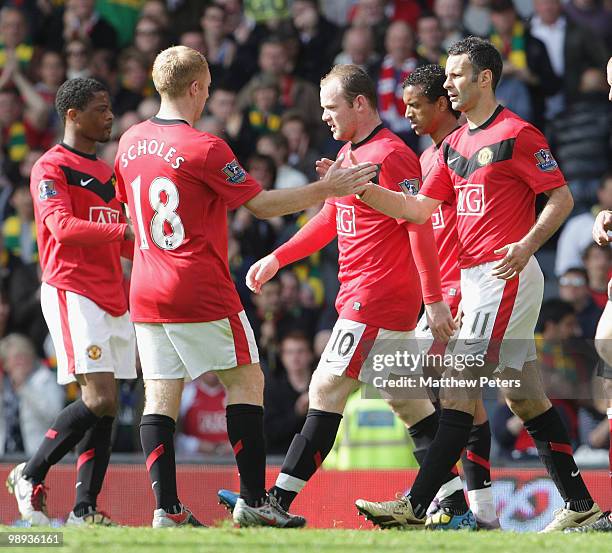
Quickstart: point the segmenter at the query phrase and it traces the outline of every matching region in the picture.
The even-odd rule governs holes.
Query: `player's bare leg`
[[[107,450],[110,446],[110,432],[106,427],[107,421],[103,422],[101,431],[92,431],[97,425],[107,417],[111,418],[110,425],[116,411],[116,385],[113,373],[93,373],[86,375],[79,375],[79,381],[82,386],[82,398],[69,405],[61,411],[47,432],[43,441],[36,452],[28,462],[20,464],[11,471],[7,480],[9,491],[15,494],[22,517],[33,525],[41,525],[50,524],[46,512],[46,496],[44,480],[50,468],[60,460],[82,440],[87,432],[91,430],[93,437],[100,446],[100,453],[95,446],[91,466],[97,464],[97,470],[91,470],[87,467],[77,476],[85,478],[85,484],[88,489],[85,494],[77,488],[77,504],[75,508],[88,508],[92,506],[95,513],[95,501],[105,473],[108,460],[104,451],[104,440],[108,437]],[[99,461],[93,460],[99,454]]]
[[[306,420],[301,432],[295,436],[286,455],[275,485],[270,491],[285,509],[289,508],[293,500],[314,474],[332,449],[346,403],[351,393],[359,387],[359,381],[345,376],[340,376],[318,369],[314,372],[309,389],[309,408]]]
[[[278,503],[276,498],[267,494],[265,487],[265,468],[266,464],[263,429],[263,398],[264,378],[259,364],[248,364],[225,370],[215,372],[228,392],[226,412],[228,437],[233,448],[240,476],[240,494],[233,511],[233,521],[241,526],[273,526],[287,528],[304,526],[306,522],[302,517],[291,515]]]
[[[182,526],[203,526],[180,501],[177,494],[174,440],[176,421],[178,416],[184,379],[145,379],[145,404],[140,426],[140,435],[147,468],[156,500],[156,507],[153,518],[152,526],[156,528]]]
[[[531,361],[525,363],[521,372],[511,369],[506,369],[499,374],[501,379],[520,379],[520,387],[502,389],[508,405],[513,412],[523,420],[526,429],[535,442],[541,460],[555,484],[565,503],[565,507],[557,512],[555,518],[542,532],[548,532],[581,526],[594,521],[600,516],[600,509],[594,502],[575,463],[567,432],[559,415],[546,396],[540,374],[535,363]]]
[[[490,459],[491,441],[491,433],[487,415],[482,399],[478,399],[476,406],[474,421],[466,448],[461,458],[464,475],[468,492],[469,505],[475,517],[479,529],[499,529],[500,527],[495,508],[491,485]]]

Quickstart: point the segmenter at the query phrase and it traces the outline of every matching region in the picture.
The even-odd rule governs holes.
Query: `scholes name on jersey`
[[[178,150],[171,146],[167,146],[164,141],[158,141],[154,139],[149,140],[148,139],[138,140],[137,144],[131,144],[121,156],[121,163],[125,169],[128,165],[130,160],[134,160],[142,156],[148,155],[160,157],[165,161],[170,164],[173,169],[178,169],[185,160],[183,156],[174,157]]]

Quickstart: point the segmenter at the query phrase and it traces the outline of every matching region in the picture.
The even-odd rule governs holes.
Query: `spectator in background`
[[[266,449],[268,454],[282,455],[286,453],[295,434],[299,433],[304,423],[309,406],[308,389],[313,370],[313,354],[310,340],[302,332],[294,331],[285,335],[280,344],[280,365],[273,371],[269,370],[265,371],[266,383],[264,393],[264,433],[266,440]]]
[[[206,43],[204,39],[204,35],[202,31],[199,27],[194,27],[187,29],[180,34],[178,44],[191,48],[205,55],[206,55]],[[216,84],[213,90],[217,88]]]
[[[443,43],[443,49],[448,50],[451,45],[461,39],[467,36],[463,24],[463,4],[462,0],[434,0],[433,5],[433,10],[435,14],[439,19],[441,23],[444,36]]]
[[[78,38],[67,42],[65,51],[66,63],[66,73],[67,79],[80,78],[87,78],[91,76],[91,71],[90,64],[92,53],[90,40]]]
[[[149,17],[157,21],[162,28],[169,29],[171,26],[171,20],[168,8],[169,3],[164,0],[146,0],[139,13],[139,17]]]
[[[30,71],[30,67],[34,53],[34,47],[27,40],[27,23],[23,12],[17,7],[6,5],[0,11],[0,68],[3,68],[9,57],[15,57],[21,70],[27,75]]]
[[[596,216],[603,210],[612,210],[612,173],[608,173],[601,179],[597,193],[598,203],[590,211],[572,216],[565,224],[558,240],[555,264],[555,275],[559,276],[572,267],[580,267],[582,263],[582,254],[592,241],[592,229]]]
[[[204,52],[206,56],[211,74],[212,86],[219,80],[224,80],[226,75],[231,75],[234,62],[236,57],[237,49],[235,42],[228,37],[226,25],[226,13],[224,7],[218,4],[213,3],[204,7],[200,21],[201,28],[203,33],[205,48]]]
[[[512,0],[491,0],[491,17],[494,31],[488,37],[501,54],[504,63],[502,73],[502,78],[498,88],[498,95],[507,102],[508,107],[512,108],[512,99],[515,93],[509,90],[510,86],[518,82],[526,86],[530,96],[531,104],[531,117],[516,110],[519,115],[528,120],[541,129],[544,129],[545,101],[546,97],[553,95],[561,89],[561,81],[552,68],[545,46],[541,41],[530,34],[528,29],[518,17]]]
[[[569,0],[565,5],[565,12],[573,21],[589,30],[592,36],[596,36],[601,40],[606,42],[608,50],[612,50],[612,34],[610,30],[612,27],[612,10],[610,10],[610,6],[599,0]]]
[[[2,390],[2,416],[0,416],[0,454],[13,453],[24,453],[31,456],[36,450],[53,421],[64,405],[64,390],[57,384],[54,373],[38,361],[33,345],[27,337],[17,334],[11,334],[0,340],[0,359],[5,373]]]
[[[76,39],[86,40],[90,42],[93,49],[108,49],[116,52],[118,48],[117,34],[113,26],[96,11],[95,0],[67,0],[63,8],[52,11],[45,23],[41,26],[37,41],[43,48],[61,52],[67,44]]]
[[[22,180],[13,190],[10,200],[10,204],[16,212],[7,218],[2,225],[2,231],[4,251],[8,258],[8,266],[16,263],[27,264],[37,263],[38,259],[38,251],[36,239],[36,227],[32,201],[27,180]]]
[[[259,67],[260,73],[266,73],[276,78],[281,89],[280,103],[283,109],[295,108],[301,114],[312,129],[323,129],[323,124],[321,119],[322,111],[320,107],[318,88],[311,83],[289,72],[289,59],[284,42],[280,38],[272,36],[262,42],[259,53]],[[238,96],[238,104],[241,109],[248,107],[252,97],[252,90],[257,82],[257,75],[244,86]]]
[[[385,125],[392,131],[399,136],[412,148],[416,149],[417,140],[410,123],[404,116],[405,108],[403,101],[403,82],[418,65],[425,63],[416,53],[416,47],[414,33],[409,25],[401,21],[397,21],[390,24],[385,37],[385,55],[374,79],[376,83],[379,115]]]
[[[559,278],[559,298],[571,304],[574,310],[581,330],[581,336],[585,339],[592,340],[595,336],[596,327],[603,310],[599,308],[592,298],[589,289],[589,285],[587,272],[582,267],[575,267],[568,270]]]
[[[320,313],[320,309],[313,305],[312,298],[308,297],[309,291],[309,287],[307,283],[301,283],[297,275],[293,270],[288,269],[281,271],[279,277],[281,285],[280,298],[283,315],[281,321],[282,331],[283,333],[295,330],[299,330],[304,333],[311,343],[314,338]]]
[[[358,0],[355,6],[355,10],[351,23],[352,26],[363,26],[371,29],[374,36],[374,47],[376,52],[381,56],[385,50],[385,37],[390,21],[385,12],[387,0]]]
[[[104,83],[108,88],[115,117],[120,117],[129,111],[135,111],[143,100],[143,96],[137,92],[124,87],[121,81],[117,56],[108,50],[98,50],[93,54],[90,66],[92,77]]]
[[[583,263],[588,276],[589,290],[592,298],[595,303],[600,309],[604,309],[608,300],[608,284],[612,269],[612,251],[609,246],[601,246],[593,242],[585,250],[583,254]]]
[[[529,28],[532,35],[542,41],[546,47],[547,53],[556,76],[562,80],[562,90],[555,95],[548,97],[546,101],[546,118],[550,119],[562,112],[564,108],[578,98],[581,76],[588,67],[604,67],[607,58],[604,44],[590,33],[587,29],[577,24],[564,14],[561,0],[534,0],[535,13],[531,19]]]
[[[133,47],[143,55],[147,63],[147,72],[151,68],[157,54],[167,46],[167,30],[156,19],[145,16],[138,20],[134,33]]]
[[[447,55],[442,45],[443,35],[440,21],[434,13],[425,13],[418,19],[417,28],[417,35],[418,41],[417,54],[432,64],[437,64],[444,67],[446,63]]]
[[[366,26],[353,26],[346,29],[343,35],[341,52],[337,54],[333,61],[333,65],[340,64],[349,64],[358,65],[368,72],[370,67],[378,63],[379,57],[374,48],[374,38],[371,29]]]
[[[484,37],[487,36],[490,31],[491,25],[490,0],[468,0],[463,16],[463,26],[467,34]]]
[[[145,97],[150,96],[153,92],[150,82],[150,72],[149,63],[146,56],[138,50],[133,48],[129,48],[123,51],[119,59],[119,69],[122,86],[133,93]]]
[[[277,174],[274,189],[282,189],[302,186],[308,183],[308,178],[302,173],[288,164],[289,148],[288,142],[284,135],[280,133],[262,135],[257,142],[256,149],[257,153],[270,156],[276,162]]]
[[[52,51],[46,51],[41,55],[39,67],[39,80],[34,86],[35,91],[43,98],[47,105],[47,115],[46,119],[47,125],[51,128],[54,135],[60,135],[62,128],[62,123],[55,109],[55,98],[58,88],[66,80],[66,66],[63,58],[60,53]]]
[[[297,111],[291,111],[283,114],[281,128],[281,132],[287,140],[289,154],[288,155],[288,164],[305,175],[310,182],[317,180],[315,165],[320,156],[310,145],[311,141],[304,118]]]
[[[226,413],[227,394],[215,373],[211,371],[203,374],[193,381],[186,384],[182,395],[179,416],[179,428],[176,438],[176,448],[178,454],[200,454],[226,456],[231,454],[232,450],[227,434]]]
[[[276,366],[276,356],[278,352],[278,345],[279,335],[278,322],[281,317],[280,288],[280,282],[276,279],[272,279],[262,286],[260,294],[253,294],[251,297],[251,302],[253,306],[252,312],[248,314],[259,349],[260,353],[260,360],[263,366],[271,370],[275,370]]]
[[[608,88],[604,72],[596,68],[586,69],[581,78],[580,93],[573,103],[555,118],[549,125],[549,143],[571,189],[575,204],[574,211],[579,212],[589,210],[596,201],[598,185],[602,177],[612,166],[612,110],[607,98]]]
[[[293,0],[290,10],[292,23],[299,37],[300,47],[295,70],[296,74],[318,86],[320,80],[328,70],[339,48],[339,29],[321,14],[318,0]]]

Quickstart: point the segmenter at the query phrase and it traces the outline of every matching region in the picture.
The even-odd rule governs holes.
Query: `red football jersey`
[[[74,292],[90,299],[112,316],[119,316],[127,312],[127,299],[123,285],[123,275],[120,261],[121,241],[85,247],[62,245],[54,237],[44,223],[46,217],[57,211],[62,211],[77,218],[98,223],[117,223],[124,222],[121,205],[115,196],[113,171],[104,161],[90,155],[78,152],[63,144],[58,144],[45,153],[32,168],[30,186],[38,232],[37,237],[43,281],[59,289]]]
[[[225,445],[228,439],[226,417],[227,394],[222,385],[211,387],[200,381],[196,381],[185,387],[181,402],[181,408],[182,432],[187,435],[196,437],[201,440]]]
[[[406,331],[415,328],[422,301],[420,278],[412,255],[407,222],[386,216],[352,196],[328,199],[323,209],[331,220],[335,221],[338,238],[340,288],[336,301],[336,307],[340,317],[390,330]],[[379,127],[367,138],[359,144],[346,143],[338,154],[345,154],[345,164],[349,163],[349,148],[359,162],[369,161],[381,165],[378,180],[379,185],[394,191],[416,193],[420,187],[421,171],[417,156],[405,143],[389,130]]]
[[[130,292],[130,313],[135,322],[204,322],[222,319],[241,311],[242,307],[230,275],[228,261],[227,210],[236,208],[256,196],[263,189],[239,165],[234,154],[223,140],[193,128],[184,121],[153,118],[130,128],[121,138],[115,164],[119,200],[128,204],[136,236],[136,242]]]
[[[436,242],[440,264],[441,281],[444,300],[451,309],[454,316],[461,300],[460,285],[460,269],[458,263],[458,253],[459,249],[456,222],[456,206],[442,203],[432,215],[431,220]],[[438,147],[433,144],[420,155],[420,161],[423,178],[423,182],[426,183],[430,173],[437,160],[438,154]]]
[[[565,185],[565,180],[556,162],[552,156],[544,136],[534,127],[507,109],[499,106],[489,120],[479,127],[471,130],[466,124],[446,138],[440,149],[438,159],[421,191],[423,195],[452,204],[456,204],[458,234],[459,238],[459,267],[465,268],[500,259],[494,251],[508,244],[519,241],[524,237],[535,223],[535,195]]]

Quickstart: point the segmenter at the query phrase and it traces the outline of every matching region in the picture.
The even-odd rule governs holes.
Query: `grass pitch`
[[[63,532],[63,547],[44,548],[49,552],[102,553],[159,553],[163,552],[180,553],[196,552],[217,553],[259,553],[263,552],[284,553],[443,553],[449,552],[472,553],[525,553],[553,551],[557,553],[610,553],[612,549],[612,534],[560,534],[546,535],[503,532],[439,532],[387,530],[324,530],[312,529],[290,530],[268,529],[236,529],[227,524],[222,526],[208,529],[172,529],[154,530],[150,528],[119,528],[51,529]],[[40,547],[11,547],[11,551],[43,551]],[[0,527],[0,532],[30,530]]]

